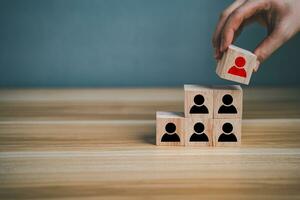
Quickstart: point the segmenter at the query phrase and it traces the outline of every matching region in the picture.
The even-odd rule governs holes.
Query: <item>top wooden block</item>
[[[254,68],[256,65],[257,57],[251,52],[240,48],[233,45],[230,45],[227,50],[223,55],[221,59],[219,60],[216,72],[220,77],[224,79],[229,80],[248,85]]]
[[[211,87],[202,86],[196,85],[184,85],[185,96],[184,105],[185,112],[185,117],[202,118],[213,118],[213,91]]]

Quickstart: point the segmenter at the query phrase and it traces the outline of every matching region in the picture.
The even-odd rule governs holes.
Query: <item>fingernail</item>
[[[223,52],[224,50],[224,40],[222,38],[220,45],[220,52]]]
[[[259,68],[260,64],[260,63],[257,59],[256,64],[256,66],[254,68],[254,72],[257,72]]]
[[[216,48],[214,52],[214,57],[217,58],[218,56],[218,50]]]

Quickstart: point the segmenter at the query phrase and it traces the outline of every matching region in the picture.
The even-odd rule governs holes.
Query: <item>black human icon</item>
[[[175,134],[176,129],[176,125],[173,123],[168,123],[167,125],[166,123],[165,129],[167,133],[164,134],[161,140],[161,142],[180,142],[180,138],[176,132]]]
[[[237,112],[236,106],[232,105],[233,101],[233,99],[231,95],[227,94],[225,95],[224,95],[222,99],[223,105],[219,108],[218,113],[221,114],[236,114]]]
[[[206,134],[204,133],[203,132],[205,127],[204,127],[203,123],[199,122],[194,125],[194,129],[195,133],[192,134],[190,138],[190,142],[208,142],[209,140]]]
[[[202,95],[199,94],[194,97],[194,102],[196,104],[192,106],[190,110],[190,114],[208,114],[209,112],[207,108],[204,104],[205,99],[204,98]]]
[[[233,127],[231,123],[224,123],[222,127],[222,129],[224,133],[221,134],[218,139],[218,142],[237,142],[237,139],[233,132],[232,134]]]

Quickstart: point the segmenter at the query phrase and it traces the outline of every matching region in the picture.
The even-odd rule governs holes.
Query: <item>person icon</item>
[[[161,142],[180,142],[180,138],[176,132],[175,134],[176,129],[176,125],[173,123],[168,123],[167,125],[166,123],[165,129],[167,133],[164,134],[161,140]]]
[[[207,108],[204,104],[205,99],[204,98],[202,95],[199,94],[194,97],[194,102],[196,104],[192,106],[190,110],[190,114],[208,114],[209,112]]]
[[[246,63],[246,61],[244,57],[243,57],[240,56],[235,59],[235,65],[231,67],[228,71],[228,73],[234,75],[246,78],[247,76],[246,69],[245,71],[244,67]]]
[[[224,133],[221,134],[218,139],[218,142],[237,142],[237,139],[233,132],[232,134],[233,127],[231,123],[224,123],[222,127],[222,129]]]
[[[237,114],[237,110],[235,106],[233,104],[232,106],[233,100],[233,99],[231,95],[227,94],[222,97],[222,99],[223,105],[219,108],[218,113],[221,114]]]
[[[203,123],[199,122],[194,125],[194,129],[195,133],[192,134],[189,141],[192,142],[208,142],[209,140],[206,134],[204,132],[203,134],[204,128],[204,127]]]

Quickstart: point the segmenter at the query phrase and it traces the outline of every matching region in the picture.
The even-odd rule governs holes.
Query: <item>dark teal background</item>
[[[70,87],[109,86],[181,86],[185,83],[216,84],[231,83],[218,78],[215,72],[215,64],[211,42],[211,37],[220,13],[232,1],[210,0],[95,0],[0,0],[0,87]],[[267,62],[263,63],[259,72],[253,75],[250,85],[300,85],[300,66],[298,62],[299,57],[300,39],[298,35],[289,42],[272,56]],[[236,44],[241,47],[252,50],[265,34],[264,28],[252,26],[245,30]]]

